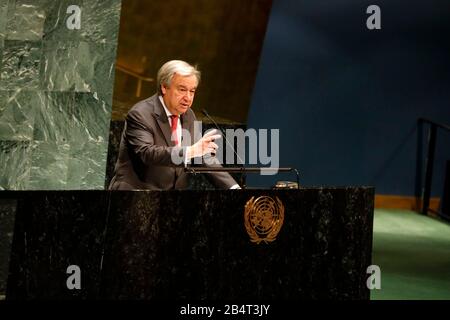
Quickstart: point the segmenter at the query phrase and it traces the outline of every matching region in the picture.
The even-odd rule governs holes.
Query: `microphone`
[[[214,124],[216,128],[222,132],[225,142],[229,145],[234,153],[241,162],[242,164],[246,164],[245,163],[237,153],[235,149],[231,143],[230,143],[226,137],[226,135],[222,127],[219,126],[215,121],[208,113],[205,109],[202,109],[202,113]]]
[[[233,146],[226,137],[226,135],[222,127],[219,126],[215,121],[208,113],[205,109],[202,109],[202,113],[212,122],[217,129],[221,131],[227,144],[231,147],[236,157],[240,160],[243,165],[245,165],[245,163],[238,154]],[[278,168],[279,169],[283,169],[281,170],[286,171],[286,169],[288,169],[288,171],[295,171],[297,180],[297,186],[299,190],[300,188],[299,177],[299,173],[297,169],[293,168]],[[241,181],[241,186],[244,190],[246,187],[244,181],[246,175],[246,171],[245,167],[240,168],[245,170],[240,171],[242,172]],[[261,172],[264,168],[260,168]]]

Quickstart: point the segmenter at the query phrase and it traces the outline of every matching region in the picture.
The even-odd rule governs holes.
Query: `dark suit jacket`
[[[127,115],[125,125],[122,133],[118,157],[113,177],[110,184],[109,189],[114,190],[124,190],[147,189],[154,190],[183,189],[188,186],[188,174],[183,171],[184,163],[174,164],[171,157],[173,153],[183,159],[187,147],[195,142],[182,138],[182,147],[176,147],[171,140],[171,130],[169,121],[157,93],[151,97],[138,103],[131,108]],[[209,173],[210,178],[217,188],[228,189],[237,182],[227,173]],[[189,131],[193,140],[197,141],[200,136],[194,137],[194,129],[195,113],[190,109],[180,117],[182,128]]]

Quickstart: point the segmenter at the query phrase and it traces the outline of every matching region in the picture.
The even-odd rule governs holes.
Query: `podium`
[[[369,299],[366,268],[371,265],[374,187],[344,187],[340,188],[305,188],[290,190],[275,190],[145,191],[2,191],[0,201],[14,201],[15,223],[8,275],[6,299],[114,299],[190,301],[263,301],[313,299]],[[278,233],[256,243],[248,229],[248,205],[261,197],[280,200],[284,219],[278,221]],[[67,268],[72,265],[78,266],[81,271],[81,289],[69,289],[66,282],[70,275]]]

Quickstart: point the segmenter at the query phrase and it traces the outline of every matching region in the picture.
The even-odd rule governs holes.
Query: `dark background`
[[[324,1],[274,0],[270,17],[248,119],[248,128],[280,128],[280,165],[297,167],[301,174],[301,184],[306,185],[375,185],[377,194],[414,195],[416,167],[417,117],[425,117],[450,125],[450,2],[444,1]],[[438,131],[432,195],[442,195],[446,159],[450,159],[450,133]],[[376,3],[381,9],[381,30],[367,30],[366,25],[366,7]],[[256,186],[270,186],[277,180],[294,178],[285,174],[267,178],[256,176],[249,177],[249,184]]]

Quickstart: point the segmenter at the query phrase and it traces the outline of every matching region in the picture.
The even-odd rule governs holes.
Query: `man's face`
[[[189,76],[182,76],[175,73],[173,77],[169,86],[167,87],[163,85],[162,86],[163,99],[166,106],[172,114],[178,115],[183,114],[191,107],[193,102],[196,89],[198,84],[197,79],[195,75]]]

